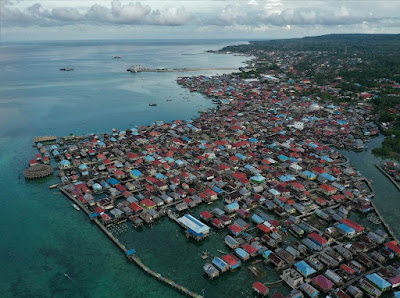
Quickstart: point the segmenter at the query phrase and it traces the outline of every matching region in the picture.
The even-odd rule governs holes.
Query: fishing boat
[[[150,103],[149,106],[154,107],[158,105],[154,103]]]
[[[72,206],[75,210],[80,211],[79,205],[78,207],[76,204],[72,204]]]
[[[72,71],[75,69],[67,67],[65,68],[61,68],[58,70],[63,71]]]

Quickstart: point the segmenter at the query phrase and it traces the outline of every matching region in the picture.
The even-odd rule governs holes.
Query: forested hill
[[[250,44],[229,46],[222,49],[221,51],[242,52],[247,52],[253,50],[259,50],[304,51],[327,51],[340,53],[344,53],[347,46],[347,53],[351,53],[355,52],[362,53],[378,53],[395,54],[400,55],[400,34],[329,34],[331,35],[326,35],[310,37],[287,39],[256,41],[251,41]],[[393,53],[394,50],[399,53]]]

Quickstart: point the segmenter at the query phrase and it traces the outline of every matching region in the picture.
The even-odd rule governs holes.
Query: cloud
[[[189,18],[189,15],[184,8],[178,8],[172,7],[164,9],[153,9],[148,5],[144,5],[140,2],[130,2],[126,4],[122,4],[119,0],[113,0],[110,8],[97,4],[95,4],[88,8],[80,11],[76,8],[70,7],[61,7],[50,9],[45,9],[39,2],[23,10],[12,6],[15,2],[9,1],[2,6],[1,17],[3,25],[8,26],[29,26],[33,25],[44,26],[58,26],[76,24],[123,24],[128,25],[132,24],[149,25],[158,25],[173,26],[185,24]]]
[[[273,27],[284,29],[298,27],[302,28],[320,26],[352,26],[365,24],[372,25],[387,25],[391,27],[400,26],[400,17],[394,14],[400,7],[400,2],[385,1],[386,5],[381,5],[371,2],[361,6],[353,1],[329,0],[305,1],[266,0],[226,1],[220,0],[198,1],[190,0],[180,1],[159,1],[162,8],[153,7],[146,3],[153,4],[157,1],[144,2],[122,2],[118,0],[114,0],[107,6],[100,4],[95,4],[89,7],[73,7],[73,1],[70,7],[45,8],[40,2],[28,7],[21,6],[18,0],[1,0],[1,26],[8,27],[50,26],[85,25],[142,25],[175,26],[185,25],[198,27],[200,31],[213,26],[232,28],[238,28],[242,31],[250,30],[255,31],[266,31]],[[183,6],[175,7],[171,4],[178,4]],[[187,10],[185,6],[192,11]]]

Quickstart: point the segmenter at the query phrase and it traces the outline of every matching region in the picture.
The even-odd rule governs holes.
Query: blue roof
[[[330,162],[334,161],[330,158],[330,157],[325,155],[326,156],[324,156],[321,158],[327,161]]]
[[[246,251],[241,248],[236,248],[235,251],[236,254],[242,258],[247,258],[249,255]]]
[[[379,274],[374,273],[366,276],[366,278],[381,289],[385,289],[391,286],[391,284],[378,275]]]
[[[341,224],[337,225],[337,228],[344,231],[344,232],[349,233],[349,234],[357,232],[355,231],[356,230],[352,228],[343,223],[339,223]]]
[[[120,184],[120,181],[114,178],[111,178],[106,181],[112,186],[119,184]]]
[[[94,218],[98,216],[99,214],[95,212],[93,214],[92,212],[89,216],[90,218]]]
[[[147,161],[153,161],[156,159],[152,156],[148,155],[147,157],[146,155],[144,159]]]
[[[268,251],[264,251],[262,255],[263,255],[264,258],[268,259],[270,254],[273,252],[270,250],[266,250]]]
[[[220,258],[218,257],[214,257],[214,260],[213,258],[212,262],[217,268],[222,270],[223,269],[227,267],[228,266],[230,266],[227,263]]]
[[[255,143],[257,143],[259,141],[255,138],[250,138],[249,141]]]
[[[239,206],[238,202],[235,202],[231,203],[227,205],[226,204],[226,208],[230,210],[234,209],[239,208]]]
[[[279,177],[280,180],[284,182],[293,181],[296,179],[291,175],[287,174],[288,175],[283,175]]]
[[[283,155],[279,155],[278,157],[281,161],[285,161],[289,159],[287,156]]]
[[[331,182],[336,180],[336,178],[328,173],[324,173],[319,175],[321,176],[321,177],[329,181],[331,181]]]
[[[140,170],[135,169],[130,172],[133,176],[138,177],[142,175],[142,172],[138,171]]]
[[[211,189],[214,191],[219,194],[224,192],[225,191],[215,186]]]
[[[305,171],[304,171],[301,173],[307,177],[311,178],[316,177],[316,174],[313,173],[307,170]]]
[[[163,175],[165,174],[160,173],[156,173],[155,177],[158,179],[167,179],[167,176]]]
[[[240,153],[236,153],[235,156],[243,160],[247,159],[246,158],[246,156],[244,156],[244,155]]]
[[[301,261],[297,263],[296,262],[295,266],[303,275],[307,277],[308,276],[313,274],[317,271],[309,265],[304,261]]]
[[[68,160],[62,160],[61,162],[60,160],[60,164],[64,166],[67,166],[71,164]]]
[[[263,223],[264,221],[261,217],[256,214],[253,214],[252,216],[252,220],[257,224]]]
[[[272,194],[277,196],[280,195],[280,192],[275,189],[271,188],[273,189],[269,189],[269,192]]]

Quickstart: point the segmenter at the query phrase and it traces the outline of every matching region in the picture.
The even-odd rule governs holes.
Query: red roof
[[[350,267],[345,264],[342,264],[341,267],[342,270],[350,274],[355,274],[355,270],[354,269]]]
[[[262,283],[257,281],[258,282],[254,282],[252,286],[254,290],[262,295],[266,295],[269,291],[269,288]]]
[[[132,203],[128,206],[136,213],[143,210],[143,209],[140,205],[135,202]]]
[[[252,254],[257,253],[257,249],[255,248],[249,244],[245,244],[241,247],[249,254]]]
[[[312,279],[313,282],[323,290],[325,291],[330,290],[333,286],[334,284],[328,279],[324,276],[322,275],[318,275]]]
[[[152,207],[156,206],[156,203],[154,202],[150,199],[147,198],[143,200],[140,203],[140,205],[148,207]]]
[[[328,242],[326,239],[319,235],[315,232],[308,234],[308,236],[309,238],[314,240],[319,243],[319,244],[324,245]]]
[[[271,232],[271,229],[265,225],[263,224],[258,224],[257,227],[258,229],[265,233],[267,233]]]
[[[223,260],[231,266],[236,265],[239,261],[236,257],[231,254],[227,254],[229,255],[225,255],[221,257]]]
[[[336,190],[336,188],[330,185],[325,184],[321,184],[319,188],[327,192],[331,192]]]
[[[228,229],[233,232],[237,234],[238,233],[239,233],[243,230],[242,227],[238,226],[240,225],[234,224],[232,224],[228,226]]]
[[[200,217],[206,220],[207,220],[213,217],[213,215],[208,211],[204,211],[200,213]]]
[[[365,230],[366,229],[362,226],[356,223],[351,220],[346,218],[346,219],[341,220],[340,222],[343,223],[352,228],[357,232],[361,232]]]
[[[385,246],[389,249],[397,254],[400,254],[400,247],[398,246],[396,241],[394,240],[392,241],[391,241],[387,243],[385,243]]]
[[[213,196],[217,195],[217,193],[209,188],[208,187],[205,191],[204,189],[204,193],[209,196],[211,196],[209,197]]]

